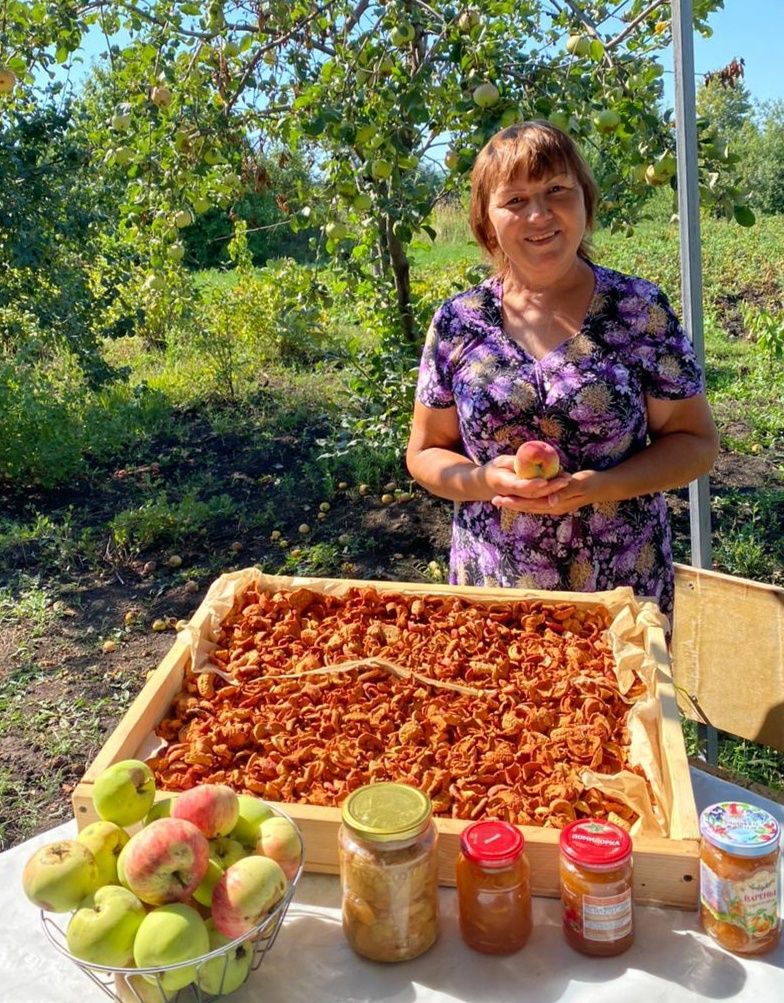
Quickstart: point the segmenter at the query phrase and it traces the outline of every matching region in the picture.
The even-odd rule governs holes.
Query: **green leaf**
[[[602,59],[605,51],[604,46],[601,41],[597,39],[593,39],[590,44],[589,55],[592,60],[599,63]]]
[[[57,63],[62,64],[68,60],[70,53],[67,47],[61,45],[57,47],[55,54],[55,59]]]
[[[748,206],[742,205],[734,205],[733,215],[738,224],[744,227],[750,227],[755,225],[756,221],[756,217],[753,211]]]

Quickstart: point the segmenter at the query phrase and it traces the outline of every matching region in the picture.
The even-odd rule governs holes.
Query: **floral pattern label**
[[[719,921],[740,927],[751,939],[767,937],[778,923],[777,908],[777,875],[773,869],[759,869],[744,881],[734,881],[720,878],[703,860],[700,865],[701,904]]]

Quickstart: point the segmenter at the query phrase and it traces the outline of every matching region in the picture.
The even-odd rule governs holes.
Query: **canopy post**
[[[680,264],[682,308],[685,328],[692,342],[698,360],[704,371],[705,363],[699,203],[698,154],[693,33],[693,0],[677,0],[672,5],[673,56],[674,62],[677,184],[680,242]],[[710,500],[709,477],[705,475],[689,485],[691,545],[691,564],[697,568],[710,569],[712,565]],[[718,747],[716,728],[707,725],[707,759],[713,766],[717,763]]]

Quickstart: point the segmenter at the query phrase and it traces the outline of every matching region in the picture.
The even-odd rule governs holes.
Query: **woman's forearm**
[[[436,496],[453,501],[489,501],[496,492],[488,486],[485,468],[476,464],[466,456],[446,448],[430,447],[407,456],[408,469],[414,479],[423,487]]]
[[[711,437],[684,432],[673,432],[656,439],[645,448],[617,466],[598,473],[600,501],[618,501],[683,486],[711,470],[717,451],[717,441]]]

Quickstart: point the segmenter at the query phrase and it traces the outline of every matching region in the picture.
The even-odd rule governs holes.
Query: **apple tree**
[[[228,208],[246,192],[269,185],[262,157],[290,150],[309,158],[311,176],[277,195],[293,229],[317,227],[318,247],[364,293],[392,303],[391,326],[411,346],[419,337],[409,275],[410,246],[415,238],[435,237],[431,216],[439,196],[463,189],[477,151],[496,130],[522,120],[543,117],[573,133],[593,160],[603,192],[602,220],[628,229],[651,187],[675,185],[674,130],[662,108],[661,55],[670,42],[670,5],[664,0],[342,0],[117,0],[71,0],[54,6],[46,0],[5,0],[0,46],[0,102],[13,102],[41,75],[71,66],[89,39],[101,38],[115,94],[113,109],[90,135],[96,154],[125,172],[124,233],[136,247],[147,246],[150,264],[149,295],[159,292],[162,272],[177,267],[181,232],[212,205]],[[707,140],[701,152],[702,188],[706,199],[737,216],[730,155]],[[696,29],[708,32],[707,18],[724,0],[694,0]],[[434,165],[442,172],[440,185],[431,184]]]

